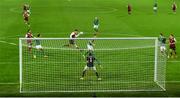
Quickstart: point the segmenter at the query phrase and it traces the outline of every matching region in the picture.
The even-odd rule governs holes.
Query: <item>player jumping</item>
[[[29,51],[31,54],[32,46],[32,39],[27,39],[28,52]],[[26,33],[25,38],[33,38],[33,35],[30,29],[27,31],[27,35]]]
[[[172,9],[174,14],[176,14],[176,12],[177,6],[175,2],[172,4]]]
[[[36,58],[36,55],[40,50],[43,54],[45,56],[43,57],[48,57],[45,53],[43,47],[42,48],[41,43],[39,39],[36,39],[35,41],[36,45],[37,46],[35,46],[38,51],[38,52],[36,52],[33,56],[33,58]],[[38,33],[37,38],[40,38],[41,35],[39,34]]]
[[[65,46],[72,47],[73,45],[76,49],[80,49],[79,48],[75,42],[75,38],[76,38],[82,34],[84,33],[82,32],[79,33],[77,29],[75,29],[70,35],[70,37],[69,44],[63,45]]]
[[[160,35],[158,39],[160,43],[160,50],[162,54],[166,54],[166,37],[162,34],[164,33],[160,33]]]
[[[99,21],[98,17],[95,17],[94,21],[93,22],[93,26],[95,33],[94,32],[94,37],[96,37],[98,32],[99,32]]]
[[[94,61],[97,59],[91,54],[93,53],[89,53],[86,59],[87,60],[87,64],[84,68],[82,75],[83,76],[79,79],[83,80],[85,75],[86,71],[90,69],[94,69],[92,70],[94,71],[96,75],[98,80],[102,80],[101,79],[99,76],[98,72],[96,70],[96,66],[95,68]]]
[[[177,57],[176,54],[177,54],[176,51],[176,47],[175,42],[176,44],[176,39],[175,39],[173,34],[171,34],[169,38],[169,50],[170,52],[168,58],[171,57],[172,58]]]

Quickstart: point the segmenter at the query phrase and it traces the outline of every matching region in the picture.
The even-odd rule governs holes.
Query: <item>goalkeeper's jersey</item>
[[[89,67],[93,67],[94,65],[95,57],[91,56],[88,56],[87,59],[87,66]]]

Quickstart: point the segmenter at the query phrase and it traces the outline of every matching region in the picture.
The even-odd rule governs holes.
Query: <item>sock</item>
[[[97,72],[95,72],[97,77],[98,79],[99,77],[99,76]]]
[[[85,72],[87,71],[83,71],[82,77],[86,76],[85,75]]]

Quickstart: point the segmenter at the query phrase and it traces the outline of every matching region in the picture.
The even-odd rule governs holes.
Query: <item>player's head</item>
[[[77,33],[78,33],[78,29],[75,29],[74,32]]]
[[[78,32],[78,29],[73,30],[77,32]]]
[[[160,33],[161,36],[163,36],[163,33]]]
[[[92,41],[89,41],[88,44],[92,46],[93,46],[93,45]]]
[[[40,32],[37,36],[38,37],[42,36],[41,35]]]
[[[174,38],[174,35],[172,34],[170,34],[170,38]]]
[[[98,19],[98,17],[95,17],[95,19]]]
[[[172,37],[175,37],[173,36],[175,35],[171,34]]]

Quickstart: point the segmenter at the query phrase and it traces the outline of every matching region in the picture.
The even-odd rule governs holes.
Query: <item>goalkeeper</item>
[[[87,64],[84,69],[82,75],[83,76],[79,79],[83,80],[85,75],[86,71],[90,69],[94,69],[92,70],[94,71],[96,75],[98,80],[102,80],[101,79],[99,76],[98,71],[97,73],[96,68],[94,64],[95,59],[97,62],[97,59],[91,54],[93,53],[89,53],[86,59],[87,60]]]
[[[94,47],[94,45],[92,41],[89,41],[87,45],[87,49],[88,51],[83,55],[84,59],[87,55],[87,54],[91,53],[95,58]],[[100,64],[100,63],[96,58],[96,60],[98,64],[99,66]],[[101,66],[100,65],[100,67],[101,67]]]

